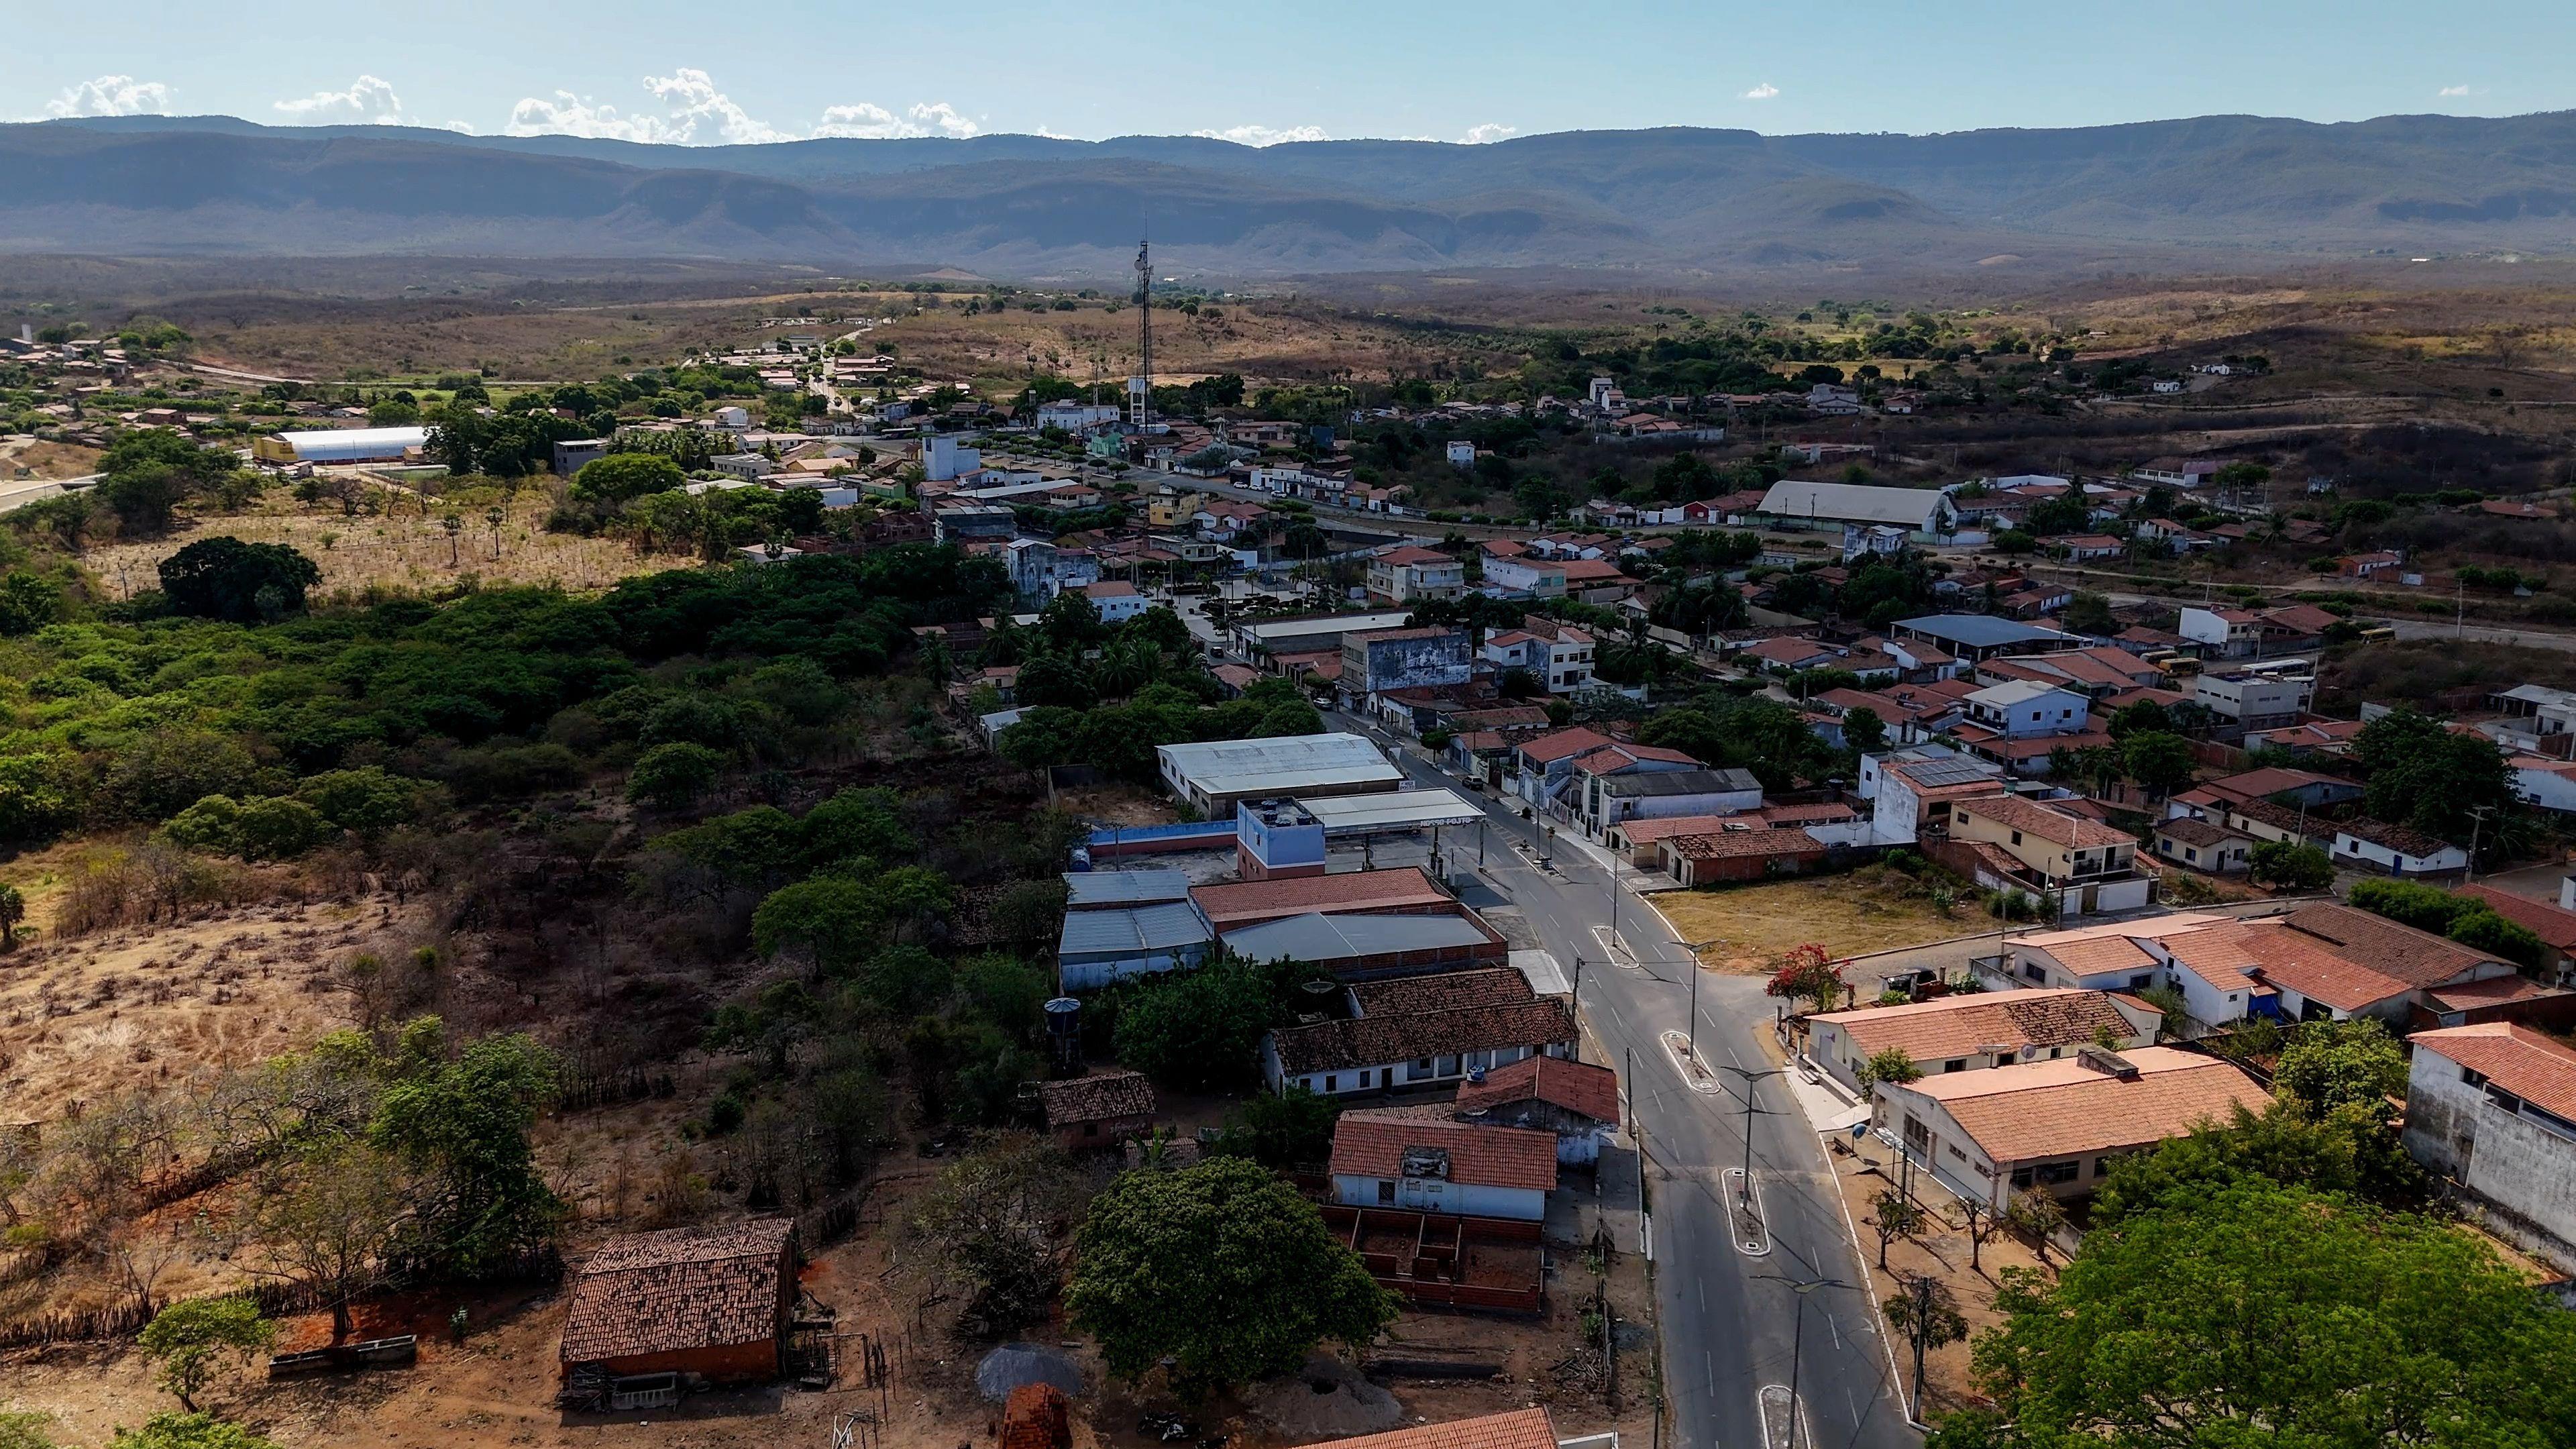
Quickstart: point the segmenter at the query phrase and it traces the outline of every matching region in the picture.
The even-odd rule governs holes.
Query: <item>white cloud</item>
[[[274,101],[274,110],[319,122],[373,122],[379,124],[403,124],[402,104],[389,82],[363,73],[345,91],[319,91],[307,97]]]
[[[1461,140],[1465,144],[1485,144],[1509,138],[1519,132],[1516,126],[1498,123],[1485,123],[1471,127]]]
[[[1256,148],[1285,143],[1322,141],[1330,138],[1320,126],[1310,125],[1276,128],[1258,125],[1240,125],[1222,130],[1199,130],[1190,134],[1204,138],[1220,139]]]
[[[2466,84],[2441,88],[2436,95],[2441,98],[2459,98],[2481,93]]]
[[[664,144],[761,144],[823,137],[873,139],[942,135],[961,138],[979,134],[982,126],[947,102],[916,103],[900,114],[866,101],[827,107],[811,129],[803,132],[774,126],[755,117],[720,89],[706,70],[683,66],[667,77],[644,77],[643,86],[663,106],[663,113],[623,113],[615,106],[566,91],[523,99],[514,107],[504,132],[515,135],[556,134]]]
[[[1780,94],[1779,88],[1769,82],[1762,82],[1744,93],[1742,99],[1758,101],[1772,99]]]
[[[104,75],[66,88],[59,97],[46,105],[47,114],[54,117],[92,117],[166,113],[172,96],[169,85],[155,81],[138,81],[128,75]]]
[[[467,135],[477,134],[476,129],[472,123],[462,120],[451,119],[440,124],[440,128],[449,130],[456,133]]]

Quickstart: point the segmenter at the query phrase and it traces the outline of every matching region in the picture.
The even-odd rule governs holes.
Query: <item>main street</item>
[[[1775,1014],[1757,979],[1701,973],[1658,913],[1623,886],[1615,897],[1619,952],[1608,949],[1613,884],[1603,858],[1560,840],[1546,869],[1504,842],[1534,843],[1533,828],[1511,804],[1486,800],[1493,843],[1480,870],[1570,973],[1582,962],[1578,993],[1588,1039],[1627,1082],[1631,1132],[1646,1152],[1659,1287],[1664,1377],[1678,1449],[1770,1449],[1785,1437],[1778,1427],[1766,1442],[1760,1400],[1770,1387],[1775,1421],[1797,1358],[1798,1399],[1806,1406],[1806,1444],[1832,1449],[1916,1444],[1890,1381],[1889,1360],[1821,1141],[1779,1082],[1755,1078],[1751,1162],[1768,1241],[1757,1255],[1738,1249],[1729,1200],[1746,1147],[1742,1067],[1758,1073],[1770,1066],[1758,1043]],[[1691,976],[1696,973],[1701,1058],[1718,1069],[1719,1091],[1694,1092],[1667,1051],[1661,1033],[1690,1027]],[[1336,715],[1334,725],[1376,738],[1418,785],[1457,788],[1460,782],[1356,718]],[[1828,1280],[1807,1293],[1803,1336],[1794,1284]]]

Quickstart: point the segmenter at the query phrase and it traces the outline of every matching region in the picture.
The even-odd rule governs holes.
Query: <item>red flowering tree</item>
[[[1794,948],[1788,952],[1766,985],[1766,995],[1793,1000],[1803,999],[1813,1003],[1811,1010],[1821,1011],[1829,1008],[1844,991],[1844,985],[1826,949],[1821,944],[1809,943]]]

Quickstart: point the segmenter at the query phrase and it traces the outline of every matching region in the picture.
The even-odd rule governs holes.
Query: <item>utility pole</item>
[[[2469,808],[2473,818],[2472,842],[2469,849],[2466,882],[2474,882],[2478,866],[2478,851],[2484,820],[2495,808],[2491,805],[2483,805]]]
[[[1575,958],[1572,985],[1572,1010],[1578,1024],[1574,1046],[1575,1060],[1580,1061],[1581,1039],[1579,1024],[1580,1004],[1580,987],[1585,960],[1579,955]]]

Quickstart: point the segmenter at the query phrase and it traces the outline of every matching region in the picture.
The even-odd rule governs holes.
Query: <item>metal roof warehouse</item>
[[[1367,794],[1397,790],[1402,775],[1370,741],[1347,732],[1316,735],[1158,745],[1159,770],[1166,786],[1212,821],[1233,817],[1237,805],[1247,800],[1281,796],[1299,798]]]

